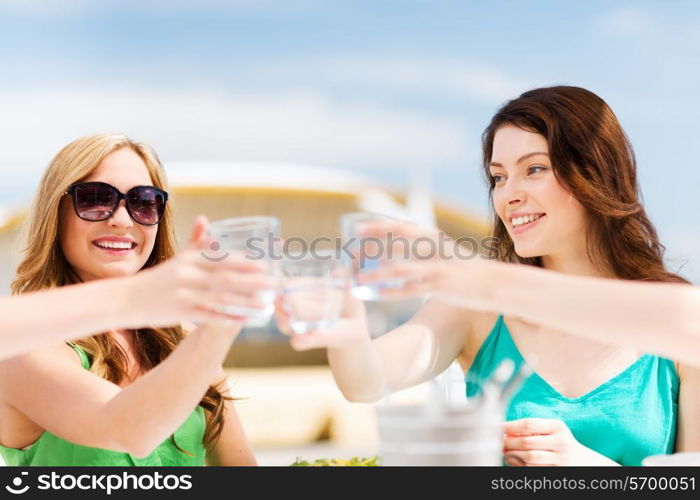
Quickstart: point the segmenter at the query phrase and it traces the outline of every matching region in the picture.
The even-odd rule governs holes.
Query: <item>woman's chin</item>
[[[132,264],[122,263],[111,263],[113,264],[101,266],[98,268],[88,270],[86,274],[90,275],[93,279],[104,279],[121,277],[133,275],[138,272],[140,268]]]
[[[515,252],[518,257],[523,258],[535,258],[540,257],[544,254],[537,249],[519,248],[515,248]]]

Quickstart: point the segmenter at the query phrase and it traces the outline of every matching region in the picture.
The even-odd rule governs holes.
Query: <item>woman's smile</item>
[[[122,256],[135,253],[135,251],[138,245],[132,238],[112,236],[106,236],[95,239],[91,243],[102,252],[109,255]]]
[[[540,214],[533,214],[525,216],[513,217],[509,226],[509,232],[513,235],[519,235],[539,225],[541,220],[547,215],[542,213]]]

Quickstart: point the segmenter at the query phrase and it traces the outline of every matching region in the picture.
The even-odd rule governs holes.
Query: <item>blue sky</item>
[[[486,194],[478,171],[480,134],[499,104],[529,88],[562,83],[583,86],[599,94],[612,106],[635,146],[646,207],[668,249],[669,265],[700,283],[700,219],[696,202],[700,179],[697,156],[700,85],[700,5],[696,2],[576,2],[364,1],[266,0],[216,1],[43,1],[0,0],[0,175],[0,206],[17,206],[28,202],[44,165],[61,146],[79,135],[104,130],[121,130],[154,146],[165,162],[180,160],[281,160],[360,170],[391,186],[405,188],[410,170],[430,168],[435,196],[480,214],[487,213]]]

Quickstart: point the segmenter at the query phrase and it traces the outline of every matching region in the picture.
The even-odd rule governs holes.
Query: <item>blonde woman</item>
[[[236,305],[236,298],[218,293],[225,283],[237,279],[240,263],[227,260],[212,263],[200,254],[207,250],[209,242],[206,236],[207,219],[201,216],[196,219],[189,247],[171,259],[137,275],[94,281],[0,299],[0,317],[2,321],[0,332],[0,358],[7,358],[48,344],[82,337],[114,328],[135,328],[145,326],[167,326],[190,320],[197,321],[237,319],[225,313],[225,305]]]
[[[228,394],[221,364],[241,326],[222,322],[206,322],[184,337],[182,327],[113,330],[69,344],[59,343],[0,363],[0,453],[9,465],[203,465],[207,462],[224,465],[252,465],[256,462]],[[113,277],[129,276],[169,259],[175,254],[174,235],[163,170],[154,151],[119,134],[103,134],[81,138],[64,147],[52,161],[43,176],[29,220],[29,244],[11,289],[16,294]],[[229,280],[227,301],[261,307],[254,294],[271,285],[256,262],[240,261],[236,280]]]

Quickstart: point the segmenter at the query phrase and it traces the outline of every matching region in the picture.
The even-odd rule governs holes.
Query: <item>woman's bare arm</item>
[[[232,400],[225,401],[224,418],[224,425],[218,440],[211,451],[207,454],[207,461],[209,465],[227,466],[252,466],[257,464],[254,454],[241,422],[236,411]],[[229,387],[223,370],[219,370],[214,385],[218,384],[220,389],[225,396],[231,397]]]
[[[391,235],[396,242],[402,237],[414,243],[426,238],[447,249],[447,258],[415,259],[411,262],[395,262],[367,276],[367,280],[385,280],[400,277],[410,277],[413,285],[391,293],[405,296],[432,293],[435,298],[460,307],[515,316],[565,332],[597,340],[655,353],[700,367],[700,287],[677,283],[655,283],[590,277],[559,273],[535,267],[484,260],[470,250],[455,252],[454,242],[439,238],[436,230],[403,223],[392,223],[367,229],[367,235],[387,239]]]
[[[359,300],[348,297],[343,315],[337,323],[329,329],[298,335],[292,334],[283,307],[278,308],[277,320],[280,330],[291,335],[291,344],[296,349],[327,348],[329,363],[336,383],[347,400],[355,402],[375,402],[390,393],[416,385],[431,379],[443,371],[451,364],[464,348],[467,330],[470,323],[471,311],[436,301],[429,301],[406,323],[376,339],[371,339],[364,315],[364,306]]]
[[[229,259],[214,263],[202,257],[202,251],[207,248],[206,218],[200,216],[196,221],[188,247],[172,259],[131,276],[107,279],[8,297],[0,298],[0,359],[9,357],[57,342],[83,337],[116,328],[136,328],[150,326],[170,326],[189,320],[207,321],[229,319],[229,315],[214,307],[230,305],[263,306],[255,297],[255,292],[274,286],[266,275],[259,273],[263,268],[258,262],[242,259]]]
[[[0,363],[0,394],[5,402],[25,415],[40,427],[62,438],[80,445],[123,451],[139,457],[146,456],[177,429],[197,405],[217,373],[240,327],[227,327],[219,325],[202,325],[183,340],[167,359],[128,386],[122,388],[86,370],[78,363],[74,352],[67,345],[59,345],[13,358]]]
[[[687,284],[648,283],[567,275],[536,268],[488,262],[484,272],[477,271],[483,292],[481,307],[517,316],[569,333],[597,340],[630,347],[660,355],[700,367],[700,288]]]

